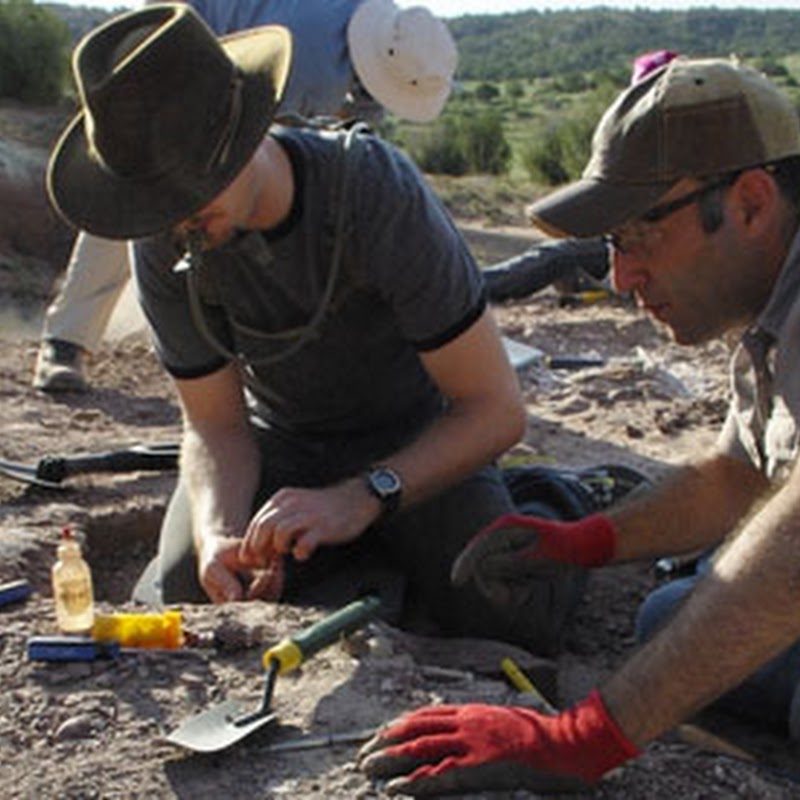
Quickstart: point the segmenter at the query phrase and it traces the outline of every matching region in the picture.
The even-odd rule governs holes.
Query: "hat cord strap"
[[[204,315],[197,280],[197,275],[202,266],[203,260],[200,234],[190,234],[188,245],[187,291],[192,318],[201,334],[215,350],[229,360],[236,360],[242,368],[248,385],[266,395],[272,394],[257,377],[252,365],[262,366],[279,362],[293,355],[317,334],[330,307],[340,272],[344,246],[344,231],[346,219],[350,184],[354,170],[351,152],[356,149],[357,134],[367,129],[364,125],[359,124],[350,128],[341,139],[338,174],[339,196],[335,226],[335,236],[328,279],[319,305],[308,324],[299,329],[295,340],[282,351],[254,360],[248,359],[241,353],[236,353],[225,345],[211,330]]]
[[[244,80],[241,71],[237,70],[231,82],[231,99],[227,118],[219,137],[206,164],[205,170],[207,174],[225,164],[229,156],[235,132],[238,127],[243,106],[242,99]]]

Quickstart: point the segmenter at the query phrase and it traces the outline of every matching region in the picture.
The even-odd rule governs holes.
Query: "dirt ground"
[[[447,641],[410,637],[379,623],[315,656],[296,673],[279,678],[273,703],[279,719],[223,753],[192,756],[163,740],[179,723],[227,698],[257,707],[263,683],[259,657],[264,648],[323,616],[320,609],[250,604],[182,607],[185,629],[217,644],[164,652],[140,652],[88,664],[44,664],[26,659],[28,637],[56,632],[49,576],[59,529],[69,523],[79,532],[92,567],[99,611],[132,610],[127,601],[133,582],[154,552],[159,523],[175,479],[173,472],[72,477],[57,491],[0,478],[0,583],[25,577],[36,590],[26,602],[0,608],[0,788],[3,798],[323,798],[375,800],[387,796],[354,768],[355,743],[327,744],[313,749],[281,749],[300,740],[344,734],[358,738],[403,711],[433,701],[527,702],[498,670],[501,656],[510,653],[557,706],[578,700],[626,658],[633,649],[633,621],[638,602],[656,583],[652,563],[596,570],[560,658],[547,663],[495,642]],[[572,308],[560,308],[554,289],[523,301],[506,303],[495,310],[504,333],[552,355],[600,356],[605,365],[577,371],[555,371],[537,363],[519,372],[530,416],[525,441],[508,456],[513,459],[573,466],[620,463],[638,468],[657,481],[678,463],[706,450],[713,441],[725,409],[727,348],[722,342],[692,350],[677,348],[623,297]],[[0,295],[1,318],[0,383],[3,423],[0,458],[34,465],[43,456],[108,451],[132,444],[177,442],[180,418],[173,394],[141,331],[107,340],[88,366],[93,390],[88,395],[50,397],[31,388],[40,304],[21,305],[18,296]],[[703,719],[704,726],[741,748],[736,758],[699,746],[697,729],[672,734],[652,744],[643,756],[608,777],[588,798],[800,798],[800,769],[793,768],[795,754],[775,735],[756,732],[728,720]],[[467,235],[483,264],[522,248],[526,242],[509,231],[489,236],[472,226]],[[517,792],[472,797],[533,797]],[[130,329],[117,320],[116,333]]]

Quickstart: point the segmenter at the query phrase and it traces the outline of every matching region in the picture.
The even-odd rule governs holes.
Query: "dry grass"
[[[528,227],[529,223],[525,215],[524,209],[534,198],[542,193],[542,188],[528,182],[486,175],[469,175],[461,177],[428,175],[428,179],[436,192],[453,216],[462,221],[481,222],[496,226]]]

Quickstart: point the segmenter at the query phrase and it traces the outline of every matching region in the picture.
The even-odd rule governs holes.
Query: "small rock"
[[[94,733],[91,716],[87,715],[79,715],[68,719],[59,726],[54,735],[55,741],[64,741],[90,738]]]
[[[206,683],[206,678],[191,672],[182,672],[180,676],[181,681],[189,686],[204,686]]]
[[[588,410],[591,406],[590,402],[581,397],[575,397],[562,404],[561,406],[555,409],[555,412],[560,415],[572,415],[581,413]]]
[[[635,387],[626,387],[609,392],[608,397],[608,403],[613,404],[623,402],[641,401],[644,396],[643,390]]]
[[[219,624],[214,632],[214,643],[221,652],[236,652],[254,647],[264,643],[266,636],[266,628],[262,625],[250,625],[235,619],[225,619]]]
[[[369,653],[372,657],[381,658],[389,658],[395,656],[395,651],[390,638],[379,634],[371,637],[368,641]]]

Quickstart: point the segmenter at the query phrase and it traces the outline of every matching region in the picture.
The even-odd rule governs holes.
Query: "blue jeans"
[[[722,696],[711,706],[729,713],[790,732],[792,739],[800,739],[800,692],[796,692],[800,684],[800,640],[778,656],[764,665],[739,685]],[[646,641],[668,622],[697,583],[710,568],[711,555],[706,555],[698,561],[695,574],[674,580],[654,590],[645,600],[639,610],[636,622],[636,637],[639,642]]]

